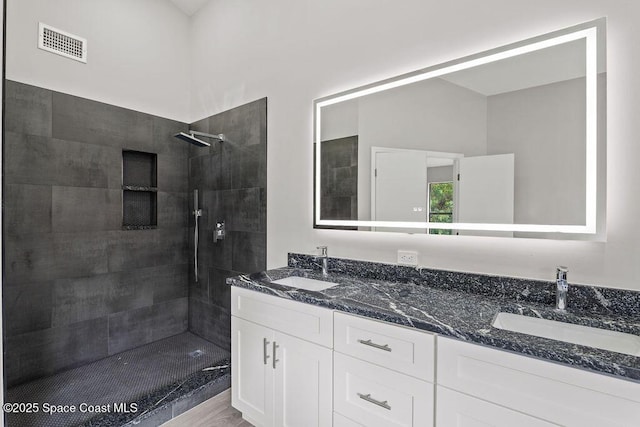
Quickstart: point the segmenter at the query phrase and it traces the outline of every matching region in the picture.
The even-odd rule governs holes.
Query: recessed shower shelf
[[[123,150],[123,219],[122,230],[140,230],[153,229],[157,227],[157,154],[151,153]]]

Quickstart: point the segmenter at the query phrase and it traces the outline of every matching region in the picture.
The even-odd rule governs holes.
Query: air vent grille
[[[87,40],[54,28],[40,22],[39,27],[39,48],[59,55],[85,63],[87,62]]]

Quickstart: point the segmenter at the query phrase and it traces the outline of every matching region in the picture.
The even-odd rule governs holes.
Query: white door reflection
[[[462,154],[382,147],[371,147],[371,215],[373,220],[380,221],[424,222],[439,223],[464,222],[513,224],[514,210],[514,154],[466,157]],[[512,237],[513,232],[493,232],[446,230],[434,227],[423,230],[400,228],[383,228],[378,231],[443,234],[488,235]]]

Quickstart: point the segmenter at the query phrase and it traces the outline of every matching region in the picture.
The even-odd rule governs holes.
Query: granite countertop
[[[568,311],[563,313],[554,310],[553,282],[549,282],[412,268],[330,258],[329,278],[323,278],[312,256],[290,254],[289,266],[250,275],[243,275],[227,279],[228,284],[288,299],[423,330],[466,341],[490,346],[630,380],[640,382],[640,357],[577,345],[494,328],[491,323],[498,312],[510,312],[640,335],[640,293],[602,288],[570,286]],[[337,286],[319,292],[296,289],[272,282],[288,276],[299,276],[339,283]]]

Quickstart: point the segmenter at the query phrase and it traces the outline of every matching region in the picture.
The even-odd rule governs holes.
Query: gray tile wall
[[[322,141],[321,146],[321,218],[335,220],[358,220],[357,208],[358,170],[358,136],[351,136],[327,141]]]
[[[91,361],[162,338],[186,331],[188,324],[188,284],[190,267],[188,253],[188,180],[189,146],[172,137],[175,132],[188,130],[187,124],[7,80],[5,95],[4,188],[4,242],[5,280],[3,288],[5,351],[5,370],[9,386]],[[152,230],[122,231],[122,149],[158,153],[158,228]]]
[[[264,98],[193,123],[190,129],[216,134],[223,133],[231,143],[214,144],[208,148],[191,147],[189,161],[189,196],[190,210],[193,209],[193,190],[198,189],[203,215],[200,219],[199,248],[199,282],[194,281],[194,273],[190,268],[189,307],[189,330],[230,351],[230,289],[225,283],[225,278],[243,273],[250,273],[266,269],[266,200],[267,100]],[[213,243],[213,233],[216,221],[225,220],[227,234],[226,239]],[[193,249],[193,236],[189,247]],[[189,222],[193,228],[193,216]]]

